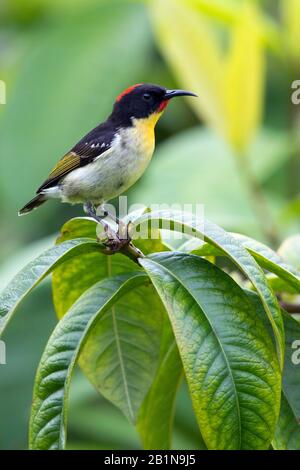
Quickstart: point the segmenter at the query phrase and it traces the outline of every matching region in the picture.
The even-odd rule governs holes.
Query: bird
[[[182,96],[198,96],[194,93],[189,91],[176,89],[171,90],[155,84],[140,83],[125,89],[116,99],[111,113],[105,122],[101,123],[88,133],[61,158],[48,177],[38,189],[35,197],[31,200],[19,211],[19,215],[24,215],[37,208],[49,200],[57,198],[64,202],[72,204],[83,204],[84,212],[97,220],[97,212],[96,208],[123,193],[141,177],[150,162],[154,152],[155,144],[155,126],[171,99]]]

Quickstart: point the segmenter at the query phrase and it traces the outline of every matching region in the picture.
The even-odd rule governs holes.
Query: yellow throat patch
[[[146,118],[136,119],[133,120],[136,137],[140,146],[143,146],[145,153],[152,152],[154,151],[155,143],[155,136],[154,132],[155,126],[161,116],[164,113],[162,112],[153,113],[153,114]]]

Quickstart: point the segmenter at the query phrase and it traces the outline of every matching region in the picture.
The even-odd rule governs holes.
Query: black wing
[[[45,182],[41,185],[37,191],[39,193],[46,189],[57,185],[61,178],[65,176],[72,171],[80,167],[87,165],[109,149],[114,138],[116,131],[115,127],[108,122],[101,124],[95,128],[79,141],[57,164],[54,168]]]

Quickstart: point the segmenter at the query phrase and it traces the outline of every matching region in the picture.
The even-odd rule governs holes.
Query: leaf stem
[[[145,258],[145,255],[131,242],[130,242],[121,249],[120,252],[124,254],[124,255],[128,257],[135,262],[138,263],[138,259],[143,258]]]

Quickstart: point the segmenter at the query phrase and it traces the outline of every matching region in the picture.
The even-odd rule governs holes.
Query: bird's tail
[[[42,194],[39,194],[31,200],[20,210],[18,214],[19,216],[24,215],[30,212],[38,207],[48,200],[46,196]]]

